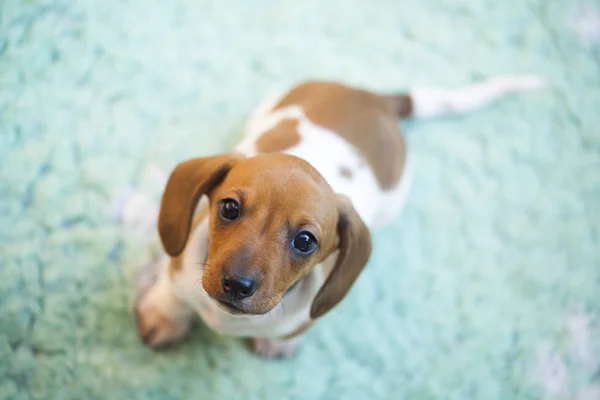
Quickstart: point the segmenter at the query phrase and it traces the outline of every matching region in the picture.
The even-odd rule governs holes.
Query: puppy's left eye
[[[299,252],[303,254],[308,254],[312,252],[316,249],[317,245],[317,241],[314,236],[310,233],[306,231],[302,231],[294,238],[292,242],[292,246]]]

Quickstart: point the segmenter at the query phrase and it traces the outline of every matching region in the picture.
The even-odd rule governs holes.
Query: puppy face
[[[295,158],[266,156],[260,156],[237,162],[223,181],[210,192],[210,225],[208,257],[204,268],[203,285],[208,294],[233,312],[239,311],[252,314],[263,314],[275,307],[289,288],[336,248],[338,215],[336,197],[331,190],[306,164]]]
[[[179,165],[172,174],[164,194],[159,219],[159,231],[166,251],[173,256],[179,255],[187,242],[193,210],[201,195],[206,194],[210,198],[209,248],[203,274],[202,284],[207,293],[225,309],[233,314],[264,314],[273,309],[292,286],[335,250],[340,248],[340,255],[334,269],[313,302],[311,314],[315,317],[322,315],[341,300],[366,263],[370,253],[370,234],[347,199],[335,194],[319,173],[303,160],[283,154],[265,154],[250,158],[242,158],[230,155],[191,160]]]

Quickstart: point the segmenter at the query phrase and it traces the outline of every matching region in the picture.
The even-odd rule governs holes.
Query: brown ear
[[[190,231],[193,214],[196,206],[202,195],[208,192],[222,181],[240,156],[231,154],[193,159],[180,163],[171,174],[162,197],[158,223],[159,234],[165,251],[172,257],[176,257],[184,250]]]
[[[334,267],[313,301],[310,312],[311,319],[315,319],[325,314],[340,302],[350,289],[369,259],[371,252],[371,239],[370,232],[346,196],[338,196],[338,204],[339,216],[338,223],[339,245],[339,253]]]

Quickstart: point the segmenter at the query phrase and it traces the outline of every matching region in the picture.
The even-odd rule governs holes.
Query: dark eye
[[[236,220],[239,216],[239,204],[237,201],[228,198],[221,201],[220,212],[223,218],[230,220]]]
[[[302,231],[294,238],[292,242],[292,246],[299,252],[304,254],[308,254],[315,250],[317,246],[317,242],[314,236],[310,233],[306,231]]]

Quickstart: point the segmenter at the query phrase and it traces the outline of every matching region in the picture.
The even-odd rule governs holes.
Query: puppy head
[[[159,219],[159,233],[166,252],[173,257],[178,256],[185,248],[189,234],[194,210],[201,196],[206,194],[210,199],[209,248],[202,279],[203,287],[212,298],[233,314],[264,314],[273,309],[291,287],[334,251],[339,250],[336,265],[313,301],[310,317],[316,318],[324,314],[341,301],[367,262],[372,248],[369,231],[346,197],[335,194],[318,172],[303,160],[289,155],[272,153],[245,158],[232,154],[189,160],[178,165],[171,175],[163,196]]]

